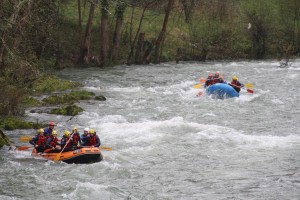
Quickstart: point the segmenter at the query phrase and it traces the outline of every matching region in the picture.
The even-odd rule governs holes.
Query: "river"
[[[61,163],[32,158],[29,151],[15,152],[4,148],[0,150],[0,200],[65,199],[76,200],[91,199],[172,200],[176,199],[193,200],[298,200],[300,196],[300,133],[299,128],[300,106],[300,60],[294,60],[289,67],[279,68],[279,62],[272,60],[252,61],[189,63],[134,66],[120,66],[109,68],[64,69],[57,74],[63,78],[84,83],[83,89],[107,97],[106,101],[87,100],[77,104],[86,110],[74,118],[63,116],[31,113],[27,110],[28,120],[48,122],[53,121],[57,123],[56,129],[61,137],[64,130],[76,126],[82,134],[84,127],[94,128],[100,137],[102,144],[112,148],[112,151],[102,151],[105,159],[98,163],[81,165]],[[216,100],[204,95],[195,97],[201,89],[196,89],[191,86],[199,83],[198,79],[218,70],[228,82],[234,74],[238,77],[240,82],[253,84],[253,94],[243,89],[239,98]],[[29,145],[18,140],[21,135],[32,135],[33,131],[18,130],[5,133],[18,145]]]

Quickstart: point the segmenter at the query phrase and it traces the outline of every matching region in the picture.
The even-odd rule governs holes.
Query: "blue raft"
[[[206,90],[206,94],[211,95],[213,98],[222,99],[228,98],[239,97],[239,94],[234,88],[227,84],[223,83],[215,83],[217,84],[210,85]]]

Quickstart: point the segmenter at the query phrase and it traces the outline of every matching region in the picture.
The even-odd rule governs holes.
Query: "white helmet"
[[[89,128],[86,128],[83,130],[89,132]]]

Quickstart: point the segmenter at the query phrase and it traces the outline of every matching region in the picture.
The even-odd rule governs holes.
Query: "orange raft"
[[[97,147],[85,147],[83,148],[77,148],[79,149],[63,152],[62,152],[59,160],[57,161],[62,161],[68,163],[83,164],[99,162],[103,159],[103,156],[99,148]],[[37,149],[33,149],[32,154],[32,156],[35,156],[42,157],[49,160],[54,160],[59,153],[45,153],[43,152],[39,153],[35,150]]]

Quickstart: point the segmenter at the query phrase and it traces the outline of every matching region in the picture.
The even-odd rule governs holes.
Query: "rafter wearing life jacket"
[[[214,83],[213,79],[213,75],[211,74],[209,74],[205,82],[204,87],[205,88],[213,84]]]
[[[71,150],[72,142],[73,141],[68,141],[72,139],[70,137],[70,133],[69,131],[65,131],[64,134],[64,135],[61,140],[61,146],[62,150],[64,147],[64,151],[68,151]]]
[[[58,144],[58,142],[57,133],[54,129],[51,136],[47,138],[46,143],[46,148],[48,148],[55,149]]]
[[[55,123],[53,122],[49,122],[49,127],[45,128],[44,131],[44,136],[47,138],[51,136],[52,135],[52,131],[54,130]]]
[[[213,77],[213,84],[221,82],[220,81],[220,73],[217,71]]]
[[[244,85],[238,81],[238,80],[237,76],[233,76],[232,78],[232,82],[228,84],[230,85],[239,93],[242,87],[244,87]]]
[[[92,129],[91,128],[89,132],[90,136],[88,140],[87,145],[87,146],[91,146],[98,147],[101,145],[100,139],[96,134],[96,132]]]
[[[46,138],[43,134],[44,134],[44,130],[43,129],[39,129],[38,132],[39,133],[28,142],[33,145],[34,145],[34,146],[38,152],[43,152],[45,148]]]
[[[81,143],[80,136],[78,132],[78,130],[75,126],[73,129],[72,138],[72,146],[76,147],[80,145]]]

